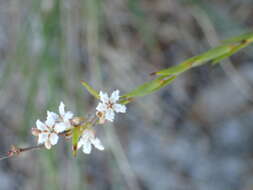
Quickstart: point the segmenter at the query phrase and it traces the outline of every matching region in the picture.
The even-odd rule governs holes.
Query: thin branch
[[[45,146],[42,144],[38,145],[37,145],[29,147],[24,148],[20,148],[20,151],[23,152],[37,149],[43,148]]]
[[[10,158],[14,156],[18,156],[21,153],[33,150],[39,149],[44,147],[44,144],[39,144],[41,145],[36,145],[28,147],[22,148],[18,148],[17,146],[13,145],[11,145],[11,147],[9,151],[8,151],[6,155],[0,156],[0,161],[3,160]],[[83,120],[79,118],[81,120],[78,120],[78,126],[82,126],[83,124],[87,122],[91,123],[92,126],[94,126],[98,120],[98,119],[95,114],[93,115],[91,115],[88,120]],[[67,130],[63,132],[58,134],[58,135],[62,136],[66,138],[69,136],[71,136],[71,131],[69,130]]]
[[[21,153],[33,150],[39,149],[44,147],[44,145],[42,144],[40,145],[36,145],[28,147],[23,148],[19,148],[14,145],[12,145],[10,149],[7,153],[6,155],[2,156],[0,156],[0,161],[3,160],[10,158],[14,156],[18,156]]]
[[[0,157],[0,161],[10,158],[10,156],[6,155],[8,156],[2,156]]]

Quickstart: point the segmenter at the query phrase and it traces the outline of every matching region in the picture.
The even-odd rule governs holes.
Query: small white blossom
[[[99,139],[95,137],[95,133],[94,130],[90,129],[85,129],[78,143],[77,149],[78,147],[78,149],[82,147],[83,152],[86,154],[90,154],[92,149],[92,145],[99,150],[104,150],[104,147]]]
[[[97,116],[99,117],[100,121],[100,123],[104,123],[106,119],[107,120],[112,122],[114,121],[115,113],[113,112],[120,113],[125,113],[126,111],[126,106],[121,104],[117,103],[120,97],[119,94],[120,93],[119,90],[114,90],[110,97],[109,97],[107,93],[102,93],[104,92],[100,91],[100,99],[101,101],[96,108],[97,112]]]
[[[42,144],[44,143],[46,148],[49,149],[54,145],[56,145],[58,141],[59,137],[58,135],[63,132],[70,128],[72,126],[71,121],[73,118],[73,113],[69,111],[65,112],[65,106],[62,101],[59,106],[59,115],[53,112],[49,111],[47,111],[47,118],[45,122],[44,123],[39,120],[36,121],[36,124],[37,128],[33,128],[32,130],[32,134],[36,136],[38,136],[38,144]]]
[[[56,122],[59,116],[57,114],[48,111],[47,114],[47,119],[45,123],[44,123],[39,120],[36,121],[36,125],[38,130],[38,144],[42,144],[44,143],[46,148],[49,149],[54,145],[56,145],[58,141],[59,137],[58,138],[58,133],[62,132],[61,131],[61,129],[60,129],[55,126],[55,122]]]
[[[69,111],[66,112],[65,110],[65,106],[63,102],[61,102],[59,106],[59,111],[60,117],[58,118],[58,122],[57,122],[55,127],[62,132],[70,128],[71,126],[71,121],[70,121],[73,117],[73,113]]]

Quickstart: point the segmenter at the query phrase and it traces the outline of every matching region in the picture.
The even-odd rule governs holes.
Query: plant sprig
[[[114,121],[115,113],[125,113],[127,109],[125,105],[133,101],[137,97],[145,96],[157,91],[173,82],[181,74],[191,69],[208,63],[213,64],[217,64],[222,60],[231,56],[240,50],[250,45],[253,41],[253,33],[250,33],[242,35],[223,41],[221,45],[201,54],[188,59],[177,65],[152,73],[156,78],[137,87],[133,90],[121,96],[119,94],[119,90],[115,90],[110,97],[105,93],[97,91],[86,82],[82,81],[82,84],[92,96],[101,101],[96,108],[96,112],[85,120],[85,117],[74,117],[73,112],[65,112],[65,106],[62,102],[59,107],[59,115],[53,112],[47,111],[47,120],[44,122],[37,120],[36,124],[38,128],[33,128],[33,135],[38,136],[38,145],[22,148],[12,145],[8,153],[0,158],[2,160],[16,156],[23,152],[43,148],[44,146],[48,149],[57,144],[58,140],[58,136],[62,136],[67,139],[72,137],[72,143],[73,155],[76,156],[78,149],[82,147],[84,153],[89,154],[93,146],[100,150],[104,150],[104,148],[100,141],[95,135],[93,127],[99,124],[103,124],[107,121],[112,122]]]
[[[226,40],[219,46],[211,49],[206,52],[196,56],[190,58],[177,65],[152,73],[150,74],[158,77],[153,80],[148,82],[144,84],[139,86],[127,94],[123,95],[124,98],[134,98],[134,97],[147,95],[156,91],[170,84],[181,74],[195,67],[197,67],[207,63],[212,64],[216,64],[225,59],[231,56],[240,50],[250,45],[253,41],[253,33],[248,33]]]

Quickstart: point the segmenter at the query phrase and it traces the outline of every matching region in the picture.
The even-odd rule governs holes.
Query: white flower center
[[[109,101],[105,104],[107,105],[107,109],[113,109],[113,105],[115,104],[110,101]]]

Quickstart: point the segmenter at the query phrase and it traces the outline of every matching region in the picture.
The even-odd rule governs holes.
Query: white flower
[[[58,133],[62,132],[61,131],[61,129],[60,129],[55,126],[55,122],[56,122],[59,116],[57,114],[48,111],[47,114],[47,119],[45,123],[44,123],[39,120],[36,121],[36,125],[38,130],[38,144],[42,144],[44,143],[46,148],[49,149],[54,145],[56,145],[58,141],[59,137],[58,138]]]
[[[95,137],[95,133],[94,130],[90,129],[85,129],[78,143],[77,149],[78,147],[78,149],[82,147],[83,147],[82,149],[85,154],[90,154],[90,153],[92,149],[92,145],[94,145],[94,147],[102,151],[103,149],[104,151],[104,147],[99,139]]]
[[[71,126],[71,121],[73,118],[73,113],[69,111],[65,112],[65,105],[61,102],[59,106],[59,115],[53,112],[49,111],[47,111],[47,118],[45,122],[46,123],[44,123],[39,120],[36,121],[36,124],[37,128],[32,128],[32,134],[36,136],[38,136],[38,144],[42,144],[44,143],[46,148],[49,149],[54,145],[56,145],[58,141],[59,137],[58,135],[63,132],[69,129],[72,125]]]
[[[63,102],[61,102],[59,106],[59,112],[60,116],[58,120],[60,121],[56,123],[56,128],[58,128],[62,132],[70,128],[71,127],[71,123],[70,121],[73,117],[73,113],[69,111],[65,112],[65,106]]]
[[[105,119],[106,120],[113,122],[114,121],[115,113],[113,112],[120,113],[125,113],[126,111],[126,106],[121,104],[118,104],[117,101],[118,101],[120,97],[119,94],[119,90],[114,90],[110,97],[109,97],[107,93],[102,93],[104,92],[100,91],[100,99],[101,101],[96,108],[97,112],[97,116],[99,117],[100,121],[100,123],[104,123]]]

